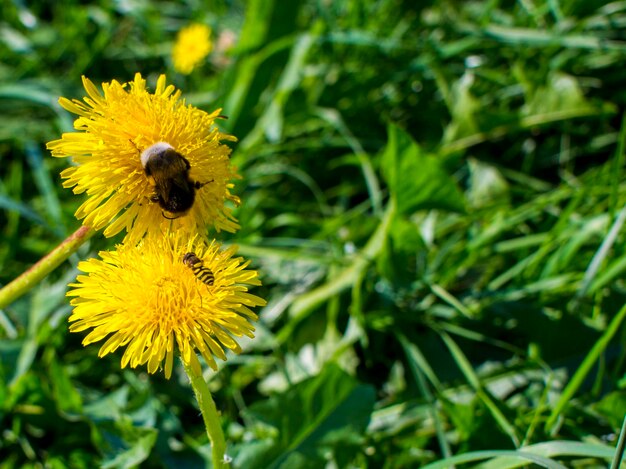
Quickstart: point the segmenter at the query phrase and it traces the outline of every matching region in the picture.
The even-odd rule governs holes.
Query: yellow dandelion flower
[[[55,157],[72,157],[77,165],[66,169],[61,173],[64,187],[73,187],[74,194],[87,193],[87,199],[76,212],[76,217],[96,230],[107,227],[103,235],[112,236],[125,229],[128,233],[126,240],[137,242],[146,233],[155,232],[160,233],[170,229],[182,229],[189,233],[206,232],[206,224],[212,224],[218,230],[235,231],[239,227],[226,202],[239,203],[239,199],[230,193],[232,179],[239,177],[229,161],[230,149],[222,141],[237,141],[234,137],[219,131],[213,124],[220,115],[220,109],[209,114],[186,103],[173,85],[167,86],[164,74],[158,78],[154,95],[148,92],[145,81],[139,73],[132,82],[123,85],[116,81],[102,84],[102,95],[91,81],[83,76],[83,83],[88,95],[83,101],[60,98],[59,103],[67,110],[78,115],[73,126],[80,132],[64,133],[61,139],[49,142],[47,146]],[[146,154],[156,148],[172,157],[157,171],[148,171]],[[187,196],[183,205],[164,203],[178,198],[182,194]]]
[[[98,351],[100,357],[113,352],[120,347],[126,347],[120,365],[134,367],[146,364],[149,373],[155,373],[164,362],[165,377],[171,377],[175,348],[180,355],[184,363],[199,371],[199,364],[195,351],[199,351],[212,369],[217,368],[214,356],[226,361],[225,348],[240,354],[241,349],[235,338],[245,336],[254,337],[255,327],[250,323],[258,318],[251,308],[266,305],[264,300],[247,292],[249,286],[260,286],[256,271],[246,269],[249,263],[235,256],[236,246],[224,250],[214,241],[208,244],[196,236],[190,238],[176,232],[160,237],[147,236],[137,245],[121,244],[115,251],[99,253],[100,259],[94,258],[79,263],[78,268],[88,275],[79,275],[68,294],[73,311],[69,319],[71,333],[91,330],[83,340],[83,346],[108,338]],[[187,253],[192,253],[197,259],[190,264]],[[212,275],[211,282],[202,276],[208,272]]]
[[[195,67],[204,59],[208,56],[211,51],[213,46],[210,38],[211,30],[208,26],[201,24],[192,24],[179,31],[172,52],[172,56],[174,68],[179,72],[183,74],[190,74]]]

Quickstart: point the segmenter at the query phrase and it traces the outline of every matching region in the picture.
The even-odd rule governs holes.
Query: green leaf
[[[388,128],[388,142],[382,156],[382,164],[383,174],[391,192],[397,203],[399,214],[409,214],[421,209],[439,209],[447,211],[465,212],[465,204],[462,193],[453,178],[446,172],[442,160],[436,157],[425,154],[409,135],[391,123]]]
[[[107,435],[111,448],[106,459],[101,466],[104,469],[117,468],[134,468],[147,459],[154,445],[158,434],[157,430],[150,428],[140,428],[132,426],[129,420],[123,420],[115,424],[115,425]]]
[[[286,50],[294,44],[293,35],[297,28],[296,18],[300,8],[300,1],[286,2],[255,0],[247,4],[246,17],[238,43],[239,59],[226,75],[225,83],[228,83],[224,106],[229,116],[228,126],[236,129],[235,134],[242,134],[242,127],[246,134],[254,124],[256,114],[254,110],[262,96],[272,84],[275,70],[282,70],[288,62]]]
[[[273,429],[274,436],[252,446],[246,444],[245,451],[235,450],[235,462],[238,467],[254,468],[287,468],[318,467],[324,461],[322,450],[346,451],[355,442],[361,441],[363,433],[369,421],[375,399],[375,392],[372,386],[359,384],[356,380],[335,365],[329,365],[317,376],[297,384],[284,394],[271,397],[267,401],[256,404],[248,409],[248,417],[252,417]]]
[[[623,419],[626,414],[626,391],[621,390],[609,393],[593,406],[595,410],[604,416],[610,423],[613,428],[620,428]]]
[[[79,413],[82,408],[82,400],[80,394],[78,393],[70,379],[67,369],[63,367],[56,358],[52,358],[49,370],[50,374],[50,379],[53,386],[54,397],[58,407],[62,411],[68,413]]]
[[[0,209],[17,212],[21,216],[35,223],[40,224],[46,226],[46,223],[40,215],[28,205],[24,203],[2,194],[0,194]]]
[[[551,459],[566,457],[579,457],[584,459],[593,458],[600,458],[608,460],[612,458],[615,450],[611,447],[594,443],[586,443],[575,441],[549,441],[521,448],[518,451],[519,455],[524,454],[523,459],[520,457],[496,457],[480,466],[481,469],[511,469],[521,467],[527,467],[528,463],[528,455],[534,455],[544,460],[543,464],[539,461],[533,459],[537,464],[541,464],[544,467],[564,467],[551,460]],[[583,464],[580,467],[588,467]],[[546,464],[550,461],[550,465]]]
[[[407,284],[415,280],[416,274],[416,254],[424,248],[424,244],[415,224],[405,218],[398,217],[393,220],[390,231],[390,235],[386,240],[385,247],[382,251],[378,259],[378,269],[382,276],[398,285]]]
[[[583,113],[595,108],[585,101],[583,93],[577,81],[574,77],[561,73],[554,72],[548,77],[547,82],[536,90],[529,101],[523,109],[524,115],[548,114],[554,112],[562,112],[566,111]]]
[[[100,420],[115,419],[120,418],[123,413],[123,409],[128,405],[129,395],[129,390],[128,386],[123,386],[113,392],[106,393],[100,398],[84,405],[84,414],[89,418],[96,421]]]
[[[452,120],[445,130],[443,141],[449,142],[462,137],[475,134],[479,129],[476,117],[480,112],[480,103],[472,94],[470,90],[474,80],[471,73],[466,73],[454,83],[447,101],[448,106],[452,115]]]
[[[461,464],[471,462],[475,462],[490,458],[497,458],[498,464],[493,468],[504,469],[508,469],[528,465],[529,462],[534,462],[537,466],[552,469],[566,469],[566,467],[552,460],[522,451],[493,450],[495,451],[478,451],[454,456],[423,467],[423,469],[445,469],[456,464]]]
[[[591,349],[566,386],[552,410],[550,415],[545,424],[546,429],[549,430],[555,425],[558,417],[570,403],[572,398],[575,394],[591,371],[594,364],[598,361],[610,342],[618,331],[626,317],[626,304],[620,310],[615,317],[611,321],[601,337],[596,341]]]
[[[509,185],[498,169],[493,166],[472,158],[468,162],[470,173],[470,186],[467,194],[468,200],[473,208],[484,208],[492,205],[509,206],[510,200]]]

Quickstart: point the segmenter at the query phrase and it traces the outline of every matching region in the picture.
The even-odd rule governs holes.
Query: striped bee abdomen
[[[207,285],[212,286],[215,278],[213,273],[211,269],[202,265],[202,260],[198,258],[194,252],[187,252],[183,257],[183,263],[189,267],[193,272],[196,278]]]

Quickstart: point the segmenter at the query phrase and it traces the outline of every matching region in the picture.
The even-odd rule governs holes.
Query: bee
[[[195,191],[207,183],[194,182],[189,175],[190,165],[189,161],[169,144],[165,142],[158,142],[143,150],[140,159],[146,175],[154,184],[155,193],[149,198],[153,202],[158,203],[163,210],[163,217],[173,219],[186,214],[193,205],[195,197]],[[174,216],[166,216],[165,212]]]
[[[209,268],[202,265],[202,260],[198,258],[194,252],[187,252],[183,257],[183,263],[190,268],[193,272],[196,278],[204,283],[209,286],[213,286],[215,277],[213,271]]]

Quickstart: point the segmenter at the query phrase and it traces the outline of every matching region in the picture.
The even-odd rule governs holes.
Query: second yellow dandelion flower
[[[121,360],[122,367],[129,365],[133,367],[146,364],[148,372],[153,373],[163,366],[166,378],[171,376],[175,354],[180,354],[183,363],[198,369],[197,350],[210,367],[217,369],[215,357],[226,360],[226,348],[238,353],[242,351],[236,339],[243,336],[254,337],[254,327],[251,323],[258,318],[251,308],[265,305],[264,300],[248,292],[249,287],[260,285],[256,271],[246,269],[249,264],[239,257],[234,257],[237,248],[222,249],[215,241],[207,244],[197,237],[189,238],[178,232],[159,237],[145,237],[138,246],[122,244],[114,252],[100,252],[100,258],[81,262],[77,267],[87,275],[79,275],[68,294],[74,309],[69,319],[71,332],[89,331],[82,343],[86,345],[106,339],[99,352],[100,357],[113,352],[120,347],[126,347]]]
[[[183,74],[190,74],[196,66],[198,66],[208,55],[211,51],[213,46],[210,36],[212,31],[208,26],[201,24],[192,24],[179,31],[172,53],[172,57],[174,68],[179,72]]]

